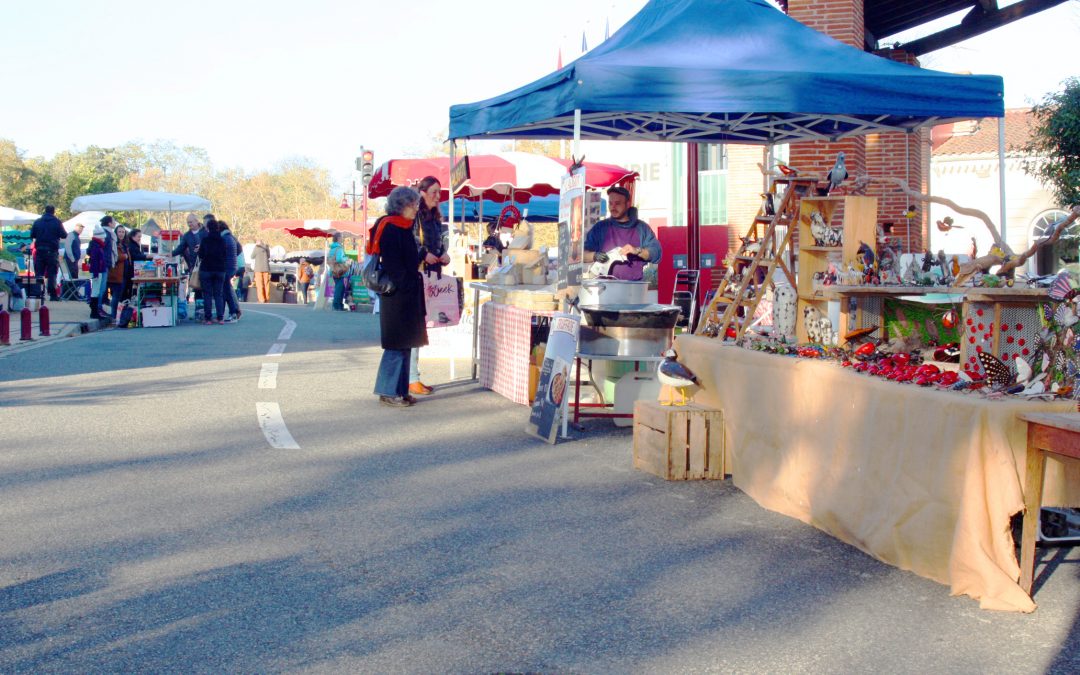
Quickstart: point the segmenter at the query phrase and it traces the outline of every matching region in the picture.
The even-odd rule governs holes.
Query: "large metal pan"
[[[578,306],[585,318],[587,325],[597,327],[657,328],[672,329],[678,321],[681,311],[680,307],[676,305],[646,304],[620,304],[584,305]]]

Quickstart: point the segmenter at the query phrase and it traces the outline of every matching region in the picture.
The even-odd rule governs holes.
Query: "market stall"
[[[323,250],[315,253],[320,261],[326,261],[330,238],[338,235],[355,240],[358,257],[370,228],[359,222],[322,219],[278,219],[264,221],[260,225],[260,229],[282,231],[298,238],[311,237],[325,239],[327,243]],[[323,265],[317,281],[314,285],[316,289],[316,298],[313,309],[326,309],[326,299],[333,294],[333,280],[326,272],[326,264],[318,263]],[[292,291],[291,285],[295,279],[291,281],[283,277],[272,279],[274,287],[281,291],[283,298],[285,290]],[[316,255],[301,256],[314,264]],[[355,285],[350,289],[354,293],[358,291],[359,287]]]
[[[185,304],[188,293],[187,279],[181,275],[178,260],[171,253],[180,232],[173,230],[162,230],[154,224],[154,228],[148,228],[148,235],[158,239],[158,253],[152,254],[151,260],[137,263],[132,284],[136,325],[146,327],[167,327],[176,325],[180,312],[180,305]],[[175,211],[210,211],[211,201],[197,195],[144,190],[132,190],[123,192],[82,195],[72,200],[71,209],[73,213],[90,215],[71,219],[72,228],[76,222],[93,223],[93,218],[106,211],[153,212],[164,212],[168,222]],[[83,230],[92,234],[93,227]]]

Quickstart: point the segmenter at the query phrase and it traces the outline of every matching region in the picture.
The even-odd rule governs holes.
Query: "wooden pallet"
[[[790,254],[800,198],[811,193],[819,182],[816,178],[784,177],[775,179],[770,189],[774,206],[772,214],[767,213],[764,202],[731,262],[713,299],[705,311],[699,324],[697,335],[740,339],[751,323],[757,307],[769,288],[773,287],[773,273],[778,267],[795,287],[795,274],[784,258]],[[733,329],[734,335],[729,337],[729,329]]]
[[[659,476],[667,480],[723,479],[725,475],[724,429],[722,412],[694,404],[683,406],[664,406],[656,401],[638,400],[634,406],[633,468]]]

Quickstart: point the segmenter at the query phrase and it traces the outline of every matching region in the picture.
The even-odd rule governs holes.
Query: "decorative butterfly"
[[[1049,303],[1045,303],[1040,306],[1039,318],[1041,323],[1044,328],[1050,328],[1053,320],[1054,312],[1053,307]]]
[[[1064,335],[1063,341],[1066,348],[1072,348],[1076,341],[1076,337],[1074,332],[1072,328],[1068,328]]]
[[[1055,278],[1049,289],[1049,297],[1053,300],[1061,302],[1070,300],[1080,294],[1080,291],[1072,286],[1070,274],[1066,271],[1062,271]]]
[[[988,352],[983,351],[978,353],[978,358],[988,381],[995,388],[1004,388],[1013,383],[1014,377],[1009,367],[996,357]]]
[[[1061,327],[1070,327],[1075,324],[1080,319],[1073,307],[1067,304],[1060,304],[1054,312],[1054,319]]]

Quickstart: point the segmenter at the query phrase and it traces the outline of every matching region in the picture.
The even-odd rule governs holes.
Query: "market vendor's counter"
[[[703,383],[694,401],[724,411],[726,446],[734,483],[764,507],[800,519],[888,563],[949,585],[953,594],[967,594],[979,600],[983,608],[1031,612],[1036,606],[1017,583],[1020,573],[1010,528],[1010,516],[1022,510],[1027,430],[1017,413],[1074,411],[1075,401],[1029,401],[1012,397],[998,400],[901,384],[864,376],[830,363],[759,353],[698,336],[679,336],[675,342],[679,358]],[[1046,472],[1045,505],[1080,505],[1080,470],[1050,463]]]
[[[479,382],[481,386],[491,389],[516,403],[529,405],[529,372],[533,342],[533,329],[538,321],[546,321],[552,312],[531,310],[487,301],[482,307],[479,325]]]

